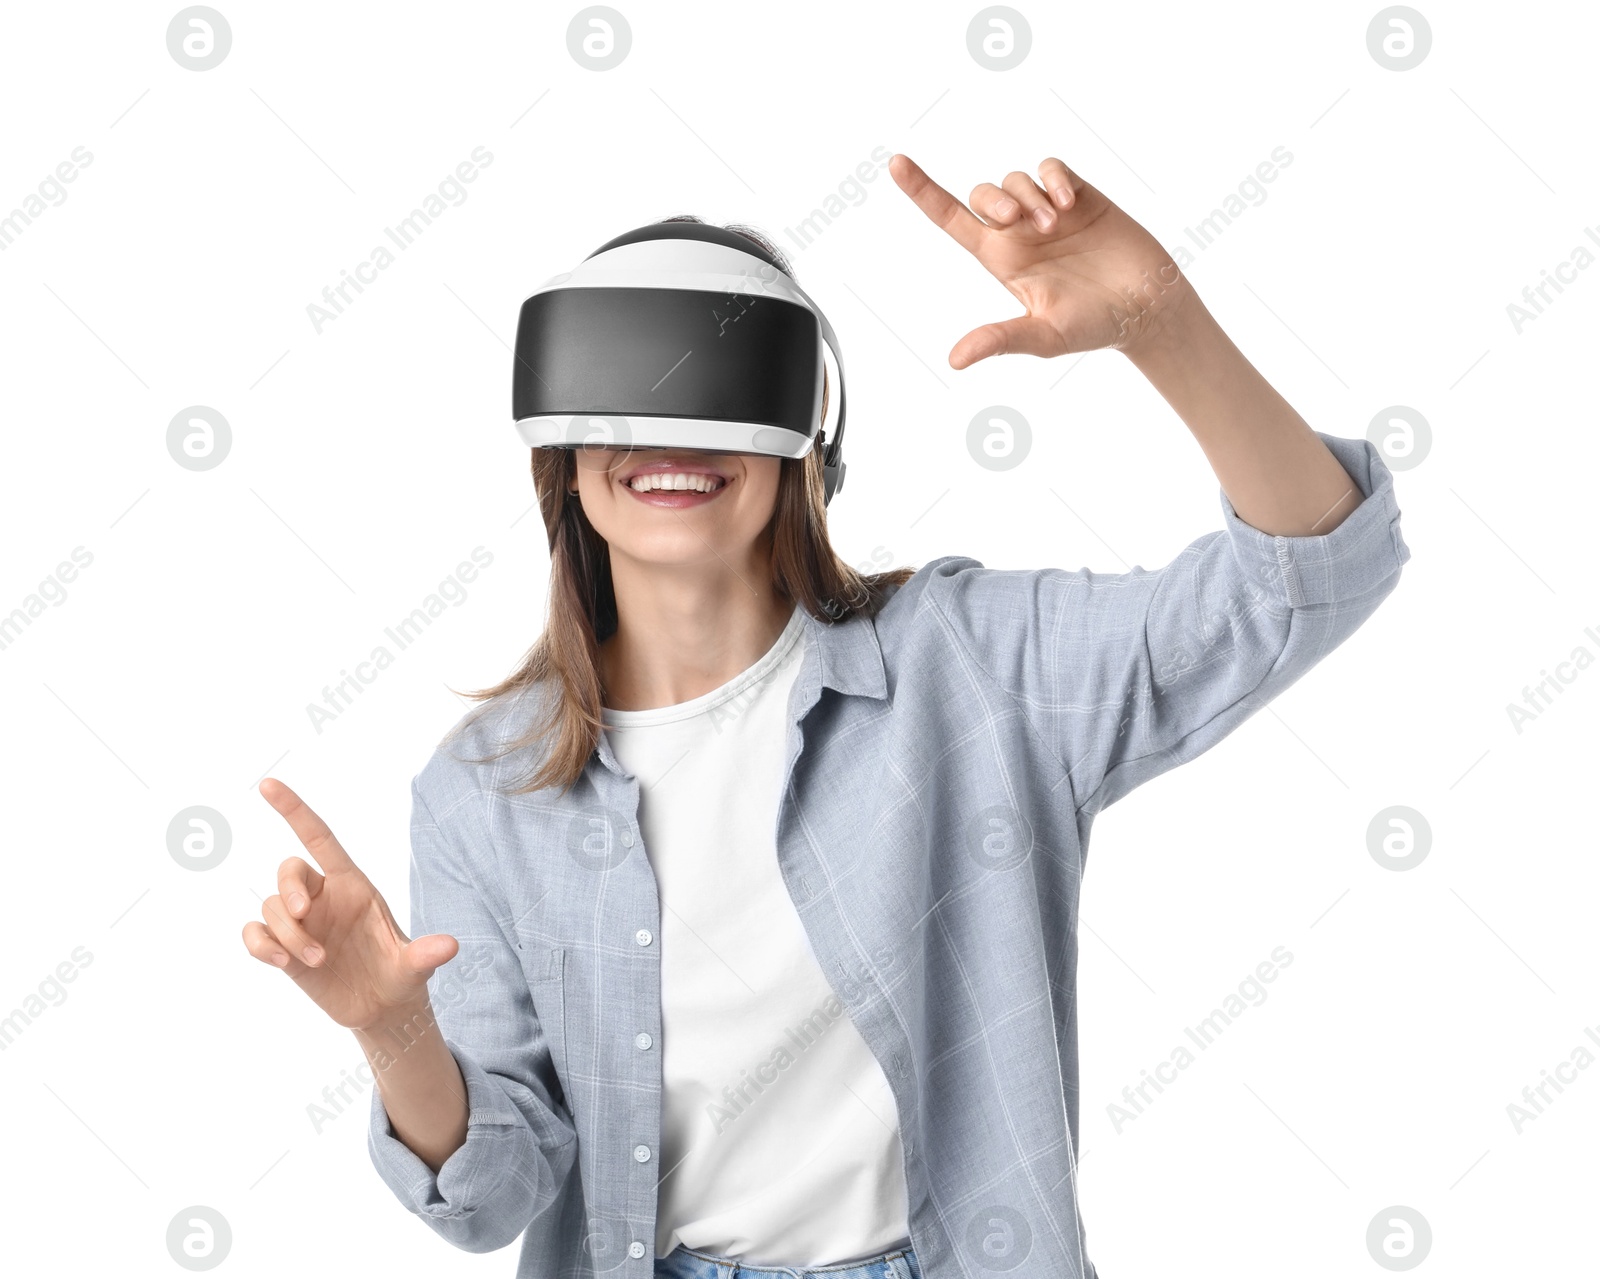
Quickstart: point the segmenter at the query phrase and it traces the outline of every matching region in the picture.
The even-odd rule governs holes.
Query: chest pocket
[[[572,1109],[566,1025],[565,970],[567,951],[562,947],[533,947],[523,946],[521,953],[532,1002],[562,1091],[562,1099],[570,1114]]]

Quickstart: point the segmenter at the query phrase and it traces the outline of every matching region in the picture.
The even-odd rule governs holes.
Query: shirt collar
[[[829,687],[843,694],[865,696],[880,700],[887,699],[887,684],[880,643],[873,619],[860,612],[836,624],[816,618],[800,606],[808,644],[803,667],[799,672],[791,706],[792,720],[799,721],[819,699],[822,687]],[[613,753],[606,733],[602,731],[595,751],[608,769],[622,776],[628,775]]]
[[[831,623],[817,619],[801,608],[811,649],[819,656],[816,668],[809,666],[801,677],[845,694],[866,696],[881,700],[887,697],[887,685],[880,644],[873,619],[860,612],[841,622]],[[807,707],[817,699],[808,693],[805,703]]]

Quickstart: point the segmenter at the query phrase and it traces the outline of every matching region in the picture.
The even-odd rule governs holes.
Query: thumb
[[[400,961],[403,971],[419,983],[425,983],[437,968],[453,959],[460,949],[459,942],[451,934],[437,933],[419,937],[407,943],[400,951]]]
[[[965,335],[952,349],[948,360],[953,368],[965,368],[982,359],[1001,354],[1027,354],[1043,357],[1051,357],[1063,353],[1061,336],[1048,322],[1036,316],[1022,316],[981,326]]]

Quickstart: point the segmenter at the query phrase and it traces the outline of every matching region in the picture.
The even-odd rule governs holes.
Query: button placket
[[[641,1143],[634,1146],[632,1152],[635,1162],[643,1165],[651,1159],[651,1149],[645,1144]],[[643,948],[652,944],[654,936],[649,928],[638,928],[634,934],[636,943]],[[634,1038],[635,1047],[642,1051],[649,1049],[654,1041],[649,1032],[639,1031]],[[636,1240],[629,1244],[628,1252],[631,1257],[638,1258],[646,1255],[645,1243]],[[623,829],[622,840],[624,846],[631,846],[633,840],[631,830]]]

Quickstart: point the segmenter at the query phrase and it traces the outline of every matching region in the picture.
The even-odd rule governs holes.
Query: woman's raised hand
[[[969,210],[904,154],[892,156],[888,167],[896,183],[935,223],[978,259],[1026,308],[1025,316],[985,324],[963,336],[950,351],[949,364],[958,369],[995,354],[1018,353],[1045,357],[1109,347],[1128,352],[1163,329],[1193,294],[1188,282],[1156,237],[1054,156],[1040,162],[1038,182],[1022,171],[1012,171],[999,186],[986,182],[973,187]]]
[[[322,819],[284,783],[267,777],[258,788],[263,797],[282,815],[322,872],[297,855],[287,858],[278,867],[278,891],[263,902],[262,920],[246,923],[242,935],[246,950],[260,961],[282,968],[337,1024],[357,1031],[398,1026],[426,1008],[428,976],[458,953],[459,941],[445,933],[408,940],[372,883],[354,863]]]

